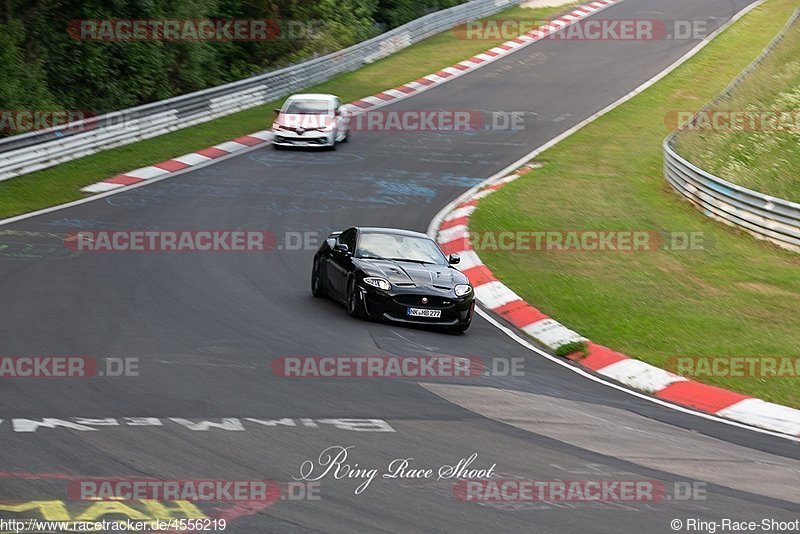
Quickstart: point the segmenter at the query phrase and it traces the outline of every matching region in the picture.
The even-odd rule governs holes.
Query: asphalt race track
[[[67,480],[96,477],[291,481],[302,465],[329,446],[350,446],[349,462],[384,470],[391,459],[412,457],[414,465],[438,467],[478,453],[474,466],[491,466],[504,478],[550,480],[608,479],[706,483],[704,499],[614,503],[472,503],[454,498],[453,481],[376,479],[360,494],[353,493],[362,480],[322,478],[319,500],[281,500],[268,506],[200,505],[206,515],[237,518],[226,530],[233,533],[296,532],[670,532],[671,519],[794,520],[800,508],[800,449],[795,442],[677,412],[581,377],[525,349],[479,316],[464,336],[353,320],[336,303],[311,297],[309,279],[313,250],[277,250],[267,253],[74,253],[48,233],[62,234],[79,229],[264,230],[274,232],[283,246],[287,232],[325,233],[352,225],[395,226],[424,231],[432,217],[456,196],[639,86],[695,46],[698,41],[594,42],[545,40],[453,81],[383,109],[388,110],[453,109],[526,112],[525,130],[463,133],[359,132],[336,152],[273,151],[269,146],[157,183],[4,226],[25,234],[1,238],[10,247],[0,250],[0,352],[4,355],[77,355],[139,359],[140,377],[6,380],[0,386],[0,501],[61,501],[73,519],[89,505],[67,498]],[[280,356],[445,355],[524,359],[524,376],[439,381],[423,385],[412,379],[290,379],[274,376],[270,363]],[[627,0],[597,16],[617,19],[700,19],[717,28],[752,0]],[[11,420],[47,418],[76,422],[75,418],[114,419],[83,422],[88,431],[60,426],[21,433]],[[394,429],[386,432],[355,431],[336,419],[383,419],[360,429]],[[237,418],[225,429],[191,430],[191,422]],[[135,426],[131,418],[159,418]],[[292,419],[269,426],[265,420]]]

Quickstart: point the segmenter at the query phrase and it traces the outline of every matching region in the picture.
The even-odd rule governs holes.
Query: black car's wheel
[[[352,317],[361,318],[364,316],[361,292],[357,290],[355,283],[355,279],[351,278],[348,284],[347,303],[347,314]]]
[[[456,333],[462,333],[467,331],[471,324],[471,321],[470,323],[460,324],[450,327],[450,331]]]
[[[324,291],[320,274],[320,265],[319,260],[315,258],[312,271],[311,286],[313,296],[318,298],[324,296]]]

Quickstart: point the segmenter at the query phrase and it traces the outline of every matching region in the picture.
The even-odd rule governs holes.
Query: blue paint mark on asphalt
[[[442,184],[447,186],[466,187],[472,187],[484,181],[484,178],[462,176],[448,175],[444,175],[440,180]]]
[[[278,214],[304,213],[319,213],[332,210],[351,209],[355,206],[399,206],[433,202],[444,188],[469,188],[481,182],[484,178],[450,174],[440,174],[427,171],[409,171],[396,169],[383,172],[379,175],[366,171],[337,174],[307,175],[303,177],[305,187],[298,187],[296,182],[278,178],[232,180],[228,178],[205,176],[193,181],[180,180],[161,182],[156,185],[105,198],[105,202],[116,207],[134,210],[170,204],[202,207],[217,206],[222,201],[241,200],[241,208],[263,210]],[[99,221],[75,221],[82,227]]]
[[[428,203],[437,196],[437,192],[429,187],[418,184],[414,182],[408,182],[400,180],[378,180],[376,183],[379,195],[388,195],[394,198],[398,196],[405,197],[422,197]]]

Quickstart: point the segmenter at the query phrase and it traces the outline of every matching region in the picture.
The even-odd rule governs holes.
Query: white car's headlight
[[[363,282],[374,287],[387,291],[391,288],[391,284],[386,279],[377,277],[364,277]]]
[[[323,126],[321,129],[322,132],[329,132],[333,131],[334,127],[334,125],[333,124],[330,124]]]
[[[472,287],[470,285],[464,284],[460,284],[455,286],[454,290],[456,295],[460,297],[468,294],[472,291]]]
[[[274,131],[275,130],[279,130],[283,129],[283,125],[282,127],[279,123],[273,123],[272,127]]]

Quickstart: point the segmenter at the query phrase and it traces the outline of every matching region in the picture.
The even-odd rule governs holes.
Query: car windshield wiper
[[[383,260],[387,260],[387,258],[379,257],[380,256],[365,255],[361,255],[356,257],[359,259],[370,259]]]
[[[414,263],[435,265],[437,263],[429,261],[412,259],[402,258],[387,258],[392,261],[397,261],[414,262]]]

